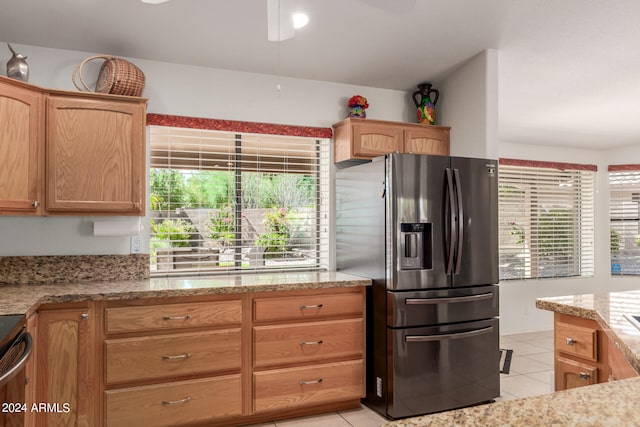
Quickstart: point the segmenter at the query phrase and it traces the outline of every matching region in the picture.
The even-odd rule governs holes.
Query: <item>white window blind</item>
[[[595,166],[523,161],[501,158],[499,172],[499,232],[500,280],[584,276],[594,276],[594,184]]]
[[[181,128],[161,126],[150,126],[151,239],[150,243],[151,271],[153,275],[189,274],[243,271],[306,269],[325,269],[328,264],[329,139],[323,138],[296,137]]]
[[[640,165],[611,165],[609,169],[610,207],[610,239],[611,261],[611,273],[618,276],[631,275],[636,275],[640,274],[640,175]]]

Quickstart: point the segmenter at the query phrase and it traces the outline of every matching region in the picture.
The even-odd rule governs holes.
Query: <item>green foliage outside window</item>
[[[231,246],[235,238],[235,212],[233,206],[229,204],[226,204],[218,210],[211,211],[209,215],[209,223],[206,224],[210,232],[208,237],[216,241],[223,246]]]
[[[279,258],[284,257],[289,248],[291,235],[291,221],[287,214],[287,209],[283,208],[274,208],[269,212],[265,213],[265,224],[266,232],[262,234],[256,239],[255,246],[261,247],[265,247],[265,258]]]
[[[550,209],[539,214],[538,219],[538,227],[537,231],[538,237],[538,247],[539,255],[548,257],[555,256],[568,256],[572,255],[574,250],[575,232],[573,227],[572,214],[569,209]]]
[[[183,207],[187,204],[186,189],[183,175],[178,170],[172,169],[151,169],[150,174],[151,200],[151,210],[168,211]]]
[[[186,221],[181,219],[165,219],[159,225],[152,221],[151,226],[151,232],[155,235],[155,239],[161,242],[167,242],[170,247],[190,247],[190,241],[191,233],[195,232],[194,227]]]

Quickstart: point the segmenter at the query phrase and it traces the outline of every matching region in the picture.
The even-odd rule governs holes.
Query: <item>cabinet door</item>
[[[47,157],[47,210],[52,213],[79,213],[137,215],[144,215],[145,139],[145,103],[91,99],[57,96],[48,96],[47,101]]]
[[[43,150],[42,111],[43,95],[32,90],[11,85],[11,83],[0,81],[0,213],[25,215],[26,214],[40,214],[43,188],[42,181]]]
[[[38,324],[38,333],[36,402],[56,405],[36,414],[36,425],[51,426],[92,426],[97,425],[95,421],[96,401],[94,394],[95,386],[92,382],[94,378],[92,365],[95,358],[92,316],[88,309],[47,310],[39,313]]]
[[[359,122],[353,124],[352,153],[354,158],[366,159],[370,159],[374,157],[402,150],[402,143],[403,133],[402,128],[397,126],[374,123]]]
[[[556,391],[569,389],[598,383],[598,367],[563,358],[557,358],[555,365],[555,389]]]
[[[425,126],[423,129],[413,127],[404,131],[404,143],[403,152],[417,154],[443,155],[445,156],[449,155],[449,135],[450,131],[448,127]]]

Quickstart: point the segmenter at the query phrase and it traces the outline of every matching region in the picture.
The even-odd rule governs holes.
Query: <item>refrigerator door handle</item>
[[[428,342],[446,340],[454,339],[467,338],[493,332],[493,326],[489,326],[487,327],[471,331],[452,333],[448,334],[430,335],[407,335],[405,338],[405,342],[409,343],[412,342]]]
[[[463,201],[461,187],[461,181],[459,171],[458,169],[454,169],[455,186],[455,190],[457,197],[457,207],[458,211],[457,214],[458,218],[457,245],[456,257],[455,266],[455,274],[459,274],[461,269],[462,263],[462,255],[464,239],[464,216]]]
[[[494,294],[492,292],[468,296],[454,297],[416,298],[405,298],[405,305],[424,305],[446,303],[459,303],[464,302],[477,301],[494,298]]]
[[[449,218],[444,218],[445,221],[449,220],[449,235],[445,237],[445,244],[448,245],[447,248],[448,255],[446,263],[446,274],[448,275],[452,273],[454,264],[454,259],[456,235],[456,228],[454,211],[455,207],[454,190],[453,176],[451,168],[446,168],[446,182],[445,205],[448,205]]]

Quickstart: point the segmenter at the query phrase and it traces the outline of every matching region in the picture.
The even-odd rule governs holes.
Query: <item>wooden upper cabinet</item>
[[[347,160],[370,160],[374,157],[394,152],[439,155],[449,155],[450,128],[442,126],[432,126],[417,124],[364,119],[348,118],[334,125],[334,162],[338,163]]]
[[[404,145],[403,152],[407,153],[439,155],[449,155],[449,151],[450,129],[447,127],[425,126],[423,124],[421,128],[413,127],[404,130]]]
[[[42,130],[43,116],[43,97],[41,93],[22,86],[16,83],[0,80],[0,213],[18,215],[42,214],[42,204],[43,134]]]
[[[102,99],[85,99],[77,97],[50,95],[47,99],[46,127],[47,131],[46,152],[47,211],[51,213],[81,214],[108,213],[123,215],[144,215],[145,139],[145,117],[146,101],[142,99],[130,102]]]
[[[396,151],[400,151],[402,147],[402,129],[395,128],[384,124],[368,123],[360,123],[353,126],[352,137],[352,157],[357,158],[366,158],[366,159]]]

